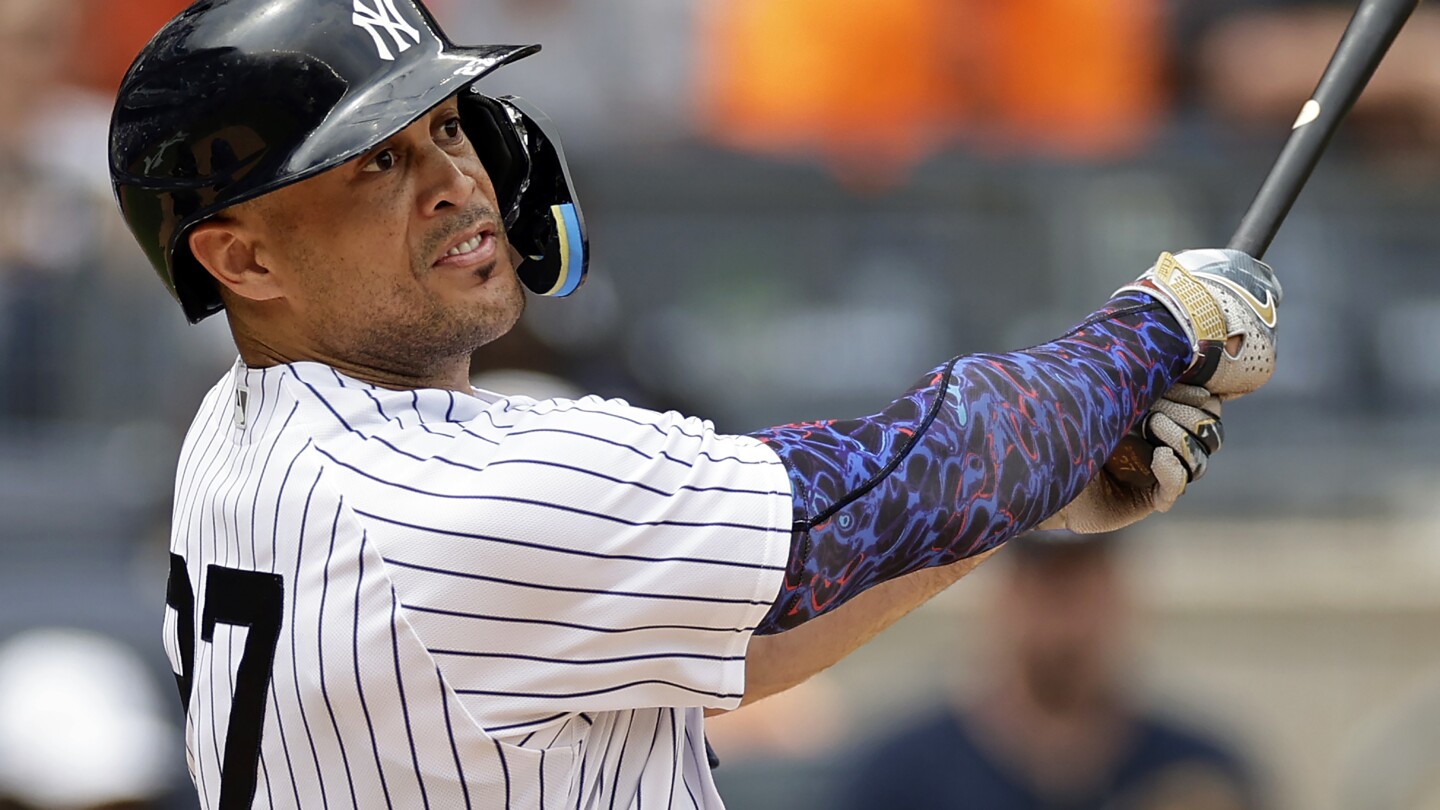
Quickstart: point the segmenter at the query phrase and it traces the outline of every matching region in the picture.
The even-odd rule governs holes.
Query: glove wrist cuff
[[[1117,292],[1140,292],[1155,298],[1173,314],[1179,323],[1191,348],[1190,365],[1202,362],[1202,343],[1225,342],[1227,335],[1225,316],[1219,304],[1203,282],[1192,274],[1172,254],[1165,252],[1160,255],[1154,266],[1133,283],[1121,288]]]

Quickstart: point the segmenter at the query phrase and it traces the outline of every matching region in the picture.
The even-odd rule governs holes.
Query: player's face
[[[509,331],[525,306],[492,182],[461,127],[456,102],[451,98],[414,124],[357,159],[308,180],[284,188],[257,201],[265,237],[262,258],[285,286],[284,303],[300,337],[319,359],[408,375],[427,374]]]

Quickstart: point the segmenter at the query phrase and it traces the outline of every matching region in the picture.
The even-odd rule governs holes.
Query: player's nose
[[[461,155],[452,154],[443,149],[437,147],[424,150],[420,160],[421,192],[419,202],[421,216],[431,216],[452,207],[463,207],[470,202],[479,184],[475,174],[482,171],[478,159]]]

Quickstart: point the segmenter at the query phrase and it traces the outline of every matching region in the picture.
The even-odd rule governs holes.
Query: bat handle
[[[1122,437],[1115,449],[1105,461],[1105,472],[1121,483],[1139,489],[1147,489],[1155,484],[1155,476],[1150,469],[1150,457],[1155,453],[1155,447],[1142,436],[1138,424]]]

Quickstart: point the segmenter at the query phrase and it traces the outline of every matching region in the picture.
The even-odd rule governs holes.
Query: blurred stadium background
[[[1166,249],[1225,242],[1337,39],[1350,4],[1218,0],[429,0],[457,41],[542,41],[544,53],[487,81],[492,92],[524,94],[557,120],[587,207],[594,257],[589,286],[571,302],[534,301],[521,331],[476,355],[476,373],[527,372],[647,406],[699,413],[732,433],[790,420],[869,413],[946,356],[1027,346],[1058,334]],[[1229,739],[1258,772],[1267,808],[1440,808],[1440,406],[1440,11],[1422,6],[1291,215],[1268,257],[1286,282],[1281,368],[1266,391],[1226,409],[1227,444],[1208,476],[1171,514],[1145,522],[1125,546],[1124,565],[1140,611],[1126,680],[1137,699]],[[159,636],[171,474],[180,439],[198,398],[234,357],[219,318],[191,329],[142,264],[109,199],[103,143],[111,95],[132,55],[183,0],[2,0],[0,25],[0,715],[0,795],[14,807],[191,806],[178,747],[136,746],[159,721],[180,730]],[[813,684],[714,723],[722,790],[734,808],[834,807],[851,757],[903,718],[929,712],[971,689],[994,574],[984,569]],[[136,687],[110,698],[111,720],[66,711],[63,689],[35,690],[36,677],[2,677],[27,661],[60,659],[95,672],[144,671],[160,700]],[[37,628],[74,628],[95,634],[42,637],[56,652],[36,656]]]

